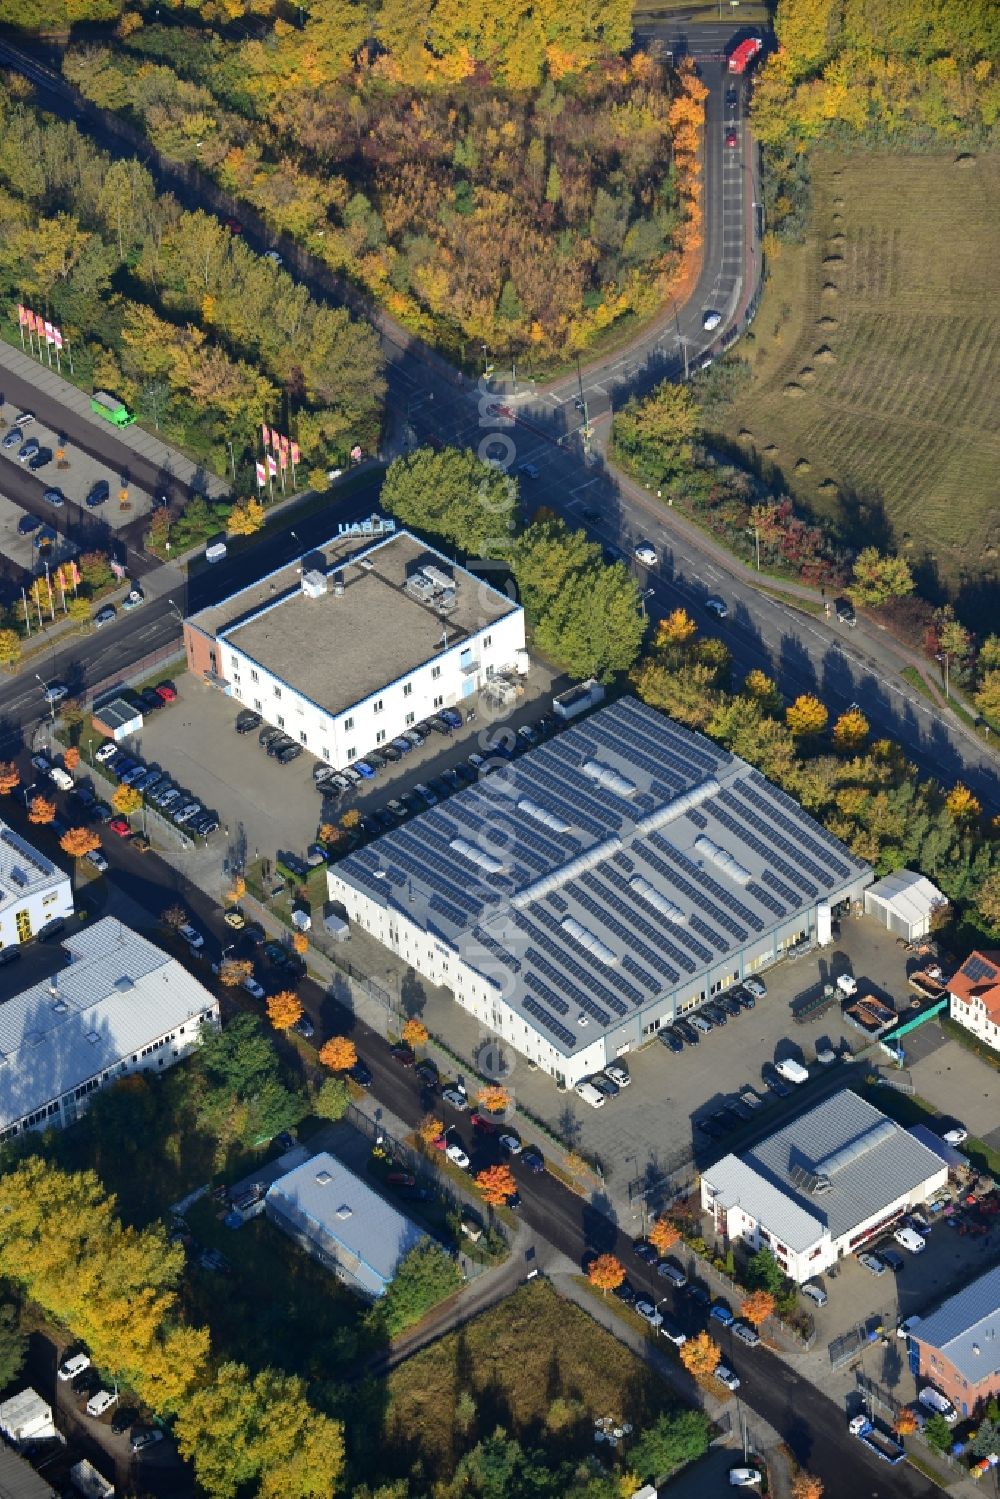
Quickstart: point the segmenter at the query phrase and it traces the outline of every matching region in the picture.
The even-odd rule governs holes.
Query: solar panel
[[[791,869],[799,867],[818,883],[812,894],[814,898],[830,881],[828,875],[803,853],[800,847],[792,843],[773,827],[768,819],[754,811],[748,795],[738,785],[734,790],[743,793],[738,796],[730,789],[722,793],[720,800],[735,811],[744,824],[742,837],[746,838],[745,825],[751,827],[766,841],[782,851],[793,863]],[[793,828],[793,834],[797,835],[797,829]],[[769,811],[765,804],[762,810]]]
[[[777,917],[781,918],[785,916],[786,910],[772,895],[756,882],[750,882],[746,887],[747,891],[751,894],[768,910]]]
[[[802,823],[802,812],[797,803],[780,788],[770,782],[757,770],[752,770],[746,779],[755,786],[765,789],[771,800],[788,809],[797,827]],[[806,837],[824,846],[841,860],[849,861],[851,857],[850,853],[836,837],[820,824],[810,820]],[[842,869],[845,876],[851,871],[840,862],[837,873]]]
[[[640,966],[631,955],[625,954],[622,959],[622,966],[640,982],[649,992],[650,996],[656,996],[661,992],[662,986],[656,978]]]
[[[971,983],[977,984],[986,980],[993,980],[997,978],[998,972],[997,968],[978,954],[973,954],[961,968],[962,975]]]
[[[566,1015],[569,1008],[565,1001],[551,990],[535,973],[529,970],[525,975],[524,984],[547,1003],[551,1008],[561,1015]]]
[[[539,1022],[541,1026],[560,1041],[566,1050],[571,1050],[575,1047],[578,1038],[567,1028],[553,1018],[549,1012],[534,999],[529,996],[521,1000],[521,1008]]]
[[[689,809],[685,815],[687,819],[697,828],[702,831],[707,828],[708,824],[707,820],[700,812],[695,809]]]
[[[770,869],[765,869],[761,876],[761,881],[772,890],[789,906],[794,907],[798,906],[798,899],[794,893],[778,879]]]
[[[510,971],[516,973],[521,969],[521,962],[489,933],[481,926],[475,926],[471,934],[499,963]]]
[[[723,791],[712,806],[713,818],[742,842],[755,851],[763,862],[776,868],[809,899],[815,899],[819,892],[818,888],[799,870],[785,861],[776,852],[750,831],[747,825],[748,815],[745,809],[733,803],[740,816],[739,820],[728,812],[722,804],[729,794]]]
[[[637,931],[656,944],[657,960],[656,966],[672,985],[678,983],[679,975],[665,960],[664,954],[672,959],[689,974],[696,970],[696,964],[690,956],[675,946],[666,935],[647,920],[637,905],[634,894],[624,880],[614,871],[605,868],[602,876],[614,890],[605,890],[591,871],[581,877],[580,883],[586,884],[615,909],[627,912],[628,923]]]
[[[745,942],[747,935],[745,926],[761,931],[763,926],[756,914],[730,890],[723,886],[678,848],[667,840],[661,832],[651,834],[650,840],[670,864],[677,867],[699,887],[712,896],[725,910],[712,912],[713,917],[741,942]],[[741,926],[726,915],[726,910],[730,911],[746,925]]]
[[[464,913],[439,894],[435,892],[431,897],[428,904],[429,909],[440,914],[455,927],[462,928],[466,925]]]
[[[553,909],[560,913],[565,913],[569,908],[567,902],[559,893],[552,891],[547,898]]]
[[[590,1000],[590,995],[596,995],[600,1001],[621,1016],[628,1014],[626,1005],[607,986],[605,980],[619,988],[623,982],[612,969],[602,969],[600,979],[593,970],[587,970],[570,952],[560,925],[544,907],[533,907],[532,913],[541,925],[549,929],[534,932],[535,940],[558,966],[548,975],[567,992],[569,974],[575,979],[579,989],[569,985],[569,991],[585,1009],[584,996],[588,996],[588,1002],[597,1005],[597,1000]],[[631,985],[624,984],[630,998],[636,993]],[[549,968],[548,959],[541,959]],[[557,934],[554,939],[549,932]],[[602,1023],[607,1023],[607,1015]]]
[[[656,954],[641,942],[629,925],[625,924],[632,913],[617,896],[612,894],[602,901],[594,900],[581,886],[585,883],[582,879],[575,882],[569,887],[573,896],[582,907],[607,929],[636,952],[648,963],[657,966],[658,960]],[[609,905],[625,918],[625,922],[617,921],[608,909]],[[622,965],[627,967],[625,960]]]

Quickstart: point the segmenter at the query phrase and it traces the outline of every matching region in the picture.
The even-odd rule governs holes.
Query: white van
[[[216,563],[224,560],[227,556],[227,546],[225,542],[221,541],[217,541],[206,547],[205,558],[209,563]]]
[[[72,790],[74,783],[72,776],[64,769],[58,766],[53,766],[49,772],[49,778],[61,791],[68,791]]]
[[[910,1227],[903,1227],[895,1231],[893,1238],[903,1248],[914,1254],[922,1253],[926,1247],[924,1237]]]
[[[575,1085],[575,1090],[581,1099],[595,1109],[602,1108],[607,1101],[608,1095],[600,1091],[588,1081],[584,1080]]]
[[[801,1285],[801,1293],[815,1303],[818,1307],[822,1307],[826,1305],[828,1301],[828,1295],[826,1291],[814,1281],[807,1281]]]

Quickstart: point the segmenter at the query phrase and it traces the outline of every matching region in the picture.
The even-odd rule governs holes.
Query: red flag
[[[61,331],[58,327],[54,327],[53,332],[54,340],[57,350],[62,350],[63,346],[63,337]]]
[[[22,327],[27,323],[28,319],[27,311],[22,304],[18,304],[18,311],[19,323]]]
[[[257,484],[259,488],[264,487],[267,481],[265,467],[263,463],[257,461],[256,468]]]
[[[287,464],[287,452],[284,446],[282,446],[279,453],[279,460],[282,471],[286,470]]]
[[[281,435],[279,438],[281,452],[287,455],[289,448],[289,440],[287,436]]]
[[[292,441],[290,445],[290,454],[293,467],[297,465],[300,461],[300,451],[296,442]]]
[[[265,449],[270,445],[271,435],[269,428],[266,424],[262,424],[262,438]]]
[[[25,314],[25,320],[30,332],[36,331],[36,317],[32,309],[26,309]]]
[[[266,458],[268,473],[272,478],[278,474],[277,465],[273,457],[269,453]]]

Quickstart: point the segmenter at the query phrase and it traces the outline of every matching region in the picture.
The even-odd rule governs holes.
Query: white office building
[[[134,1072],[161,1072],[199,1045],[205,1028],[219,1025],[219,1001],[175,959],[110,916],[67,937],[62,944],[71,961],[54,975],[0,1004],[0,1140],[28,1130],[62,1126],[77,1120],[92,1092]]]
[[[573,1085],[744,977],[817,940],[819,917],[861,895],[872,871],[747,763],[632,698],[624,697],[583,719],[495,773],[335,864],[328,872],[329,899],[429,981],[446,987],[481,1024],[564,1084]]]
[[[357,536],[338,537],[185,621],[184,634],[189,667],[327,763],[342,769],[442,709],[469,699],[490,677],[516,665],[525,643],[523,611],[518,604],[404,530],[360,546]]]
[[[8,947],[30,940],[44,926],[57,918],[71,915],[74,909],[70,877],[7,825],[0,821],[0,947]]]
[[[843,1089],[741,1155],[728,1154],[701,1174],[701,1208],[712,1215],[715,1233],[727,1243],[741,1240],[752,1250],[769,1247],[786,1275],[801,1284],[891,1229],[908,1210],[926,1202],[947,1185],[948,1167],[938,1154],[849,1089]]]

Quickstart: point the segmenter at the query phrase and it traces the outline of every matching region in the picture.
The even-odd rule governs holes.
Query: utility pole
[[[589,417],[589,409],[583,385],[580,358],[578,353],[577,362],[578,383],[580,402],[584,417],[584,424],[581,430],[585,444],[589,443],[592,433]]]

